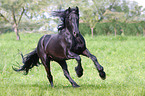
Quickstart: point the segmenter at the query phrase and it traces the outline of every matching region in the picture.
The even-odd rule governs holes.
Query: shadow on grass
[[[100,86],[101,85],[89,84],[83,84],[81,85],[80,83],[80,87],[75,88],[71,86],[71,84],[66,85],[60,84],[56,84],[55,86],[55,83],[53,88],[52,88],[49,83],[50,82],[44,82],[42,83],[35,83],[31,84],[29,83],[25,84],[27,83],[23,84],[15,84],[15,86],[20,87],[28,88],[26,87],[31,88],[32,87],[33,88],[37,88],[45,90],[50,89],[74,89],[72,88],[76,89],[80,88],[78,89],[87,89],[85,88],[90,89],[94,88],[97,89],[104,89],[108,87],[104,84]]]

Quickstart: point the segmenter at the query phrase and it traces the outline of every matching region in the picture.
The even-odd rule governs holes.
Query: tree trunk
[[[115,34],[116,37],[117,32],[116,28],[114,28]]]
[[[121,31],[121,36],[124,36],[124,30],[123,29],[119,30]]]
[[[16,39],[19,40],[20,40],[20,36],[18,31],[18,27],[15,23],[13,26],[15,34],[16,34]]]
[[[94,28],[92,26],[91,30],[92,38],[93,36],[93,30]]]
[[[139,35],[138,31],[136,35],[139,36]]]
[[[143,28],[143,35],[145,38],[145,28]]]

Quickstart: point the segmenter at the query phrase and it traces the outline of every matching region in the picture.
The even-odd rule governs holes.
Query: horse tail
[[[20,69],[14,68],[13,67],[12,65],[13,70],[18,72],[21,71],[25,71],[25,75],[27,75],[29,71],[29,69],[33,68],[34,66],[38,66],[40,64],[38,55],[36,49],[34,50],[26,55],[27,56],[23,56],[22,52],[21,54],[23,65],[23,67],[22,65]]]

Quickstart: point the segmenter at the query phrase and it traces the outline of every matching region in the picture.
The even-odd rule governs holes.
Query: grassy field
[[[21,34],[21,41],[16,41],[14,32],[0,35],[0,96],[53,96],[51,95],[58,96],[145,96],[145,37],[126,37],[116,36],[118,37],[110,36],[100,36],[92,38],[89,36],[85,36],[85,41],[86,39],[87,46],[91,53],[95,55],[98,59],[100,63],[104,68],[107,75],[106,80],[101,80],[96,69],[95,68],[93,62],[88,58],[82,56],[82,63],[84,70],[84,74],[81,78],[77,78],[76,74],[74,69],[77,64],[76,60],[67,60],[69,70],[72,78],[82,87],[77,88],[73,88],[66,78],[64,76],[62,70],[58,64],[54,62],[51,62],[51,67],[52,73],[54,80],[54,88],[51,88],[47,79],[45,70],[43,66],[35,67],[30,71],[28,75],[23,75],[23,72],[17,73],[12,70],[12,66],[18,62],[21,64],[21,58],[19,54],[18,50],[21,50],[24,54],[28,53],[33,50],[36,46],[39,39],[43,34]]]

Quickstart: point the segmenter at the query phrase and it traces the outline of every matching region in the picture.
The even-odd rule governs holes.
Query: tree
[[[124,12],[125,14],[124,18],[125,17],[126,18],[125,22],[129,22],[132,21],[130,22],[134,21],[138,21],[143,20],[141,16],[141,19],[140,16],[144,15],[142,14],[145,10],[145,8],[142,7],[144,6],[139,6],[137,2],[133,1],[132,2],[130,1],[123,0],[123,3],[121,5],[123,6],[120,6],[121,10],[120,12]]]
[[[117,27],[119,24],[117,23],[122,22],[124,22],[126,18],[124,17],[125,13],[123,12],[113,12],[109,10],[105,10],[107,11],[103,14],[104,18],[103,22],[112,22],[114,29],[114,33],[116,37],[117,31]],[[122,30],[122,29],[121,28],[121,30]]]
[[[83,10],[83,16],[80,18],[84,21],[83,22],[88,24],[91,30],[92,38],[93,36],[93,31],[96,24],[98,20],[98,14],[97,16],[96,12],[94,12],[90,9],[88,8],[87,10]]]
[[[16,35],[17,40],[20,40],[19,30],[18,30],[20,22],[21,22],[22,18],[24,15],[29,18],[32,18],[33,16],[37,17],[38,15],[41,16],[38,13],[43,11],[39,11],[46,7],[50,4],[46,2],[49,2],[45,0],[34,0],[36,1],[30,0],[1,0],[0,3],[0,16],[2,20],[3,18],[3,22],[4,21],[11,24],[13,29],[15,30],[13,31],[17,34]],[[43,5],[43,8],[42,7]]]
[[[1,6],[0,5],[1,10],[0,17],[3,18],[4,21],[11,24],[13,27],[17,37],[17,40],[20,40],[20,37],[18,33],[18,26],[20,22],[25,10],[24,6],[22,7],[21,7],[23,3],[15,1],[9,0],[1,0],[0,4]],[[12,19],[12,20],[9,19],[13,18]],[[19,18],[18,16],[19,13]],[[9,17],[8,15],[9,13]],[[10,15],[11,13],[11,17]],[[6,15],[8,16],[5,16]]]
[[[106,11],[107,10],[112,10],[116,4],[117,4],[121,1],[119,0],[102,0],[104,1],[98,0],[92,0],[91,2],[86,0],[85,2],[87,2],[87,5],[82,8],[82,10],[81,10],[83,14],[84,15],[80,18],[85,22],[83,23],[87,23],[89,26],[90,27],[92,36],[93,36],[93,30],[96,24],[97,23],[102,22],[100,21],[104,20],[104,14]]]

